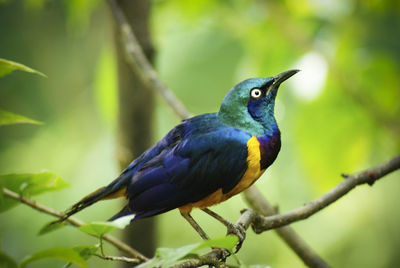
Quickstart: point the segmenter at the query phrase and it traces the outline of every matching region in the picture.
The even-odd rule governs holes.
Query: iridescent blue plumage
[[[246,143],[251,138],[251,134],[223,124],[219,121],[217,114],[205,114],[184,121],[172,130],[157,144],[143,155],[141,160],[137,164],[132,163],[130,167],[124,171],[123,176],[130,179],[127,190],[127,197],[130,201],[129,210],[125,209],[123,213],[136,213],[135,219],[155,215],[184,205],[189,203],[198,201],[221,188],[225,192],[229,192],[237,183],[247,168],[246,164],[247,150]]]
[[[219,112],[201,115],[185,120],[170,131],[165,137],[135,160],[122,172],[120,176],[107,186],[100,189],[74,205],[67,215],[71,215],[99,200],[121,196],[125,196],[128,200],[127,206],[119,213],[115,215],[112,219],[129,214],[135,214],[135,219],[156,215],[179,207],[182,214],[188,214],[193,207],[203,208],[223,201],[240,192],[250,186],[276,158],[280,149],[280,133],[274,117],[274,105],[279,84],[297,72],[292,70],[270,78],[255,78],[246,80],[237,85],[228,92],[223,101]]]

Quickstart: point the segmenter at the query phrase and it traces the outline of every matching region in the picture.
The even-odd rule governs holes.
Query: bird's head
[[[223,101],[218,115],[220,120],[226,124],[249,132],[256,136],[271,135],[277,128],[274,113],[275,100],[279,85],[286,80],[298,72],[300,70],[290,70],[272,77],[264,78],[254,78],[245,80],[235,86],[228,92]]]

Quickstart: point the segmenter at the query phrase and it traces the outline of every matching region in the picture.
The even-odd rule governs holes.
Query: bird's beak
[[[271,87],[271,89],[275,89],[283,82],[301,70],[295,69],[292,70],[289,70],[281,73],[273,77],[274,81]]]

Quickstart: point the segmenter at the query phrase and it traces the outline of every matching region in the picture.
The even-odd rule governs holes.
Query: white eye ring
[[[262,92],[259,88],[255,88],[251,90],[250,95],[251,97],[255,99],[259,99],[261,97],[262,93]]]

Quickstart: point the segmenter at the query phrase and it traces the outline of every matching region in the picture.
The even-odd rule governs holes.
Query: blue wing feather
[[[129,180],[127,190],[127,196],[129,200],[129,210],[136,215],[135,219],[151,216],[200,200],[222,187],[224,193],[232,189],[238,182],[247,168],[247,142],[251,135],[246,132],[227,126],[219,122],[215,114],[207,114],[184,121],[170,132],[157,144],[132,163],[124,172]]]

